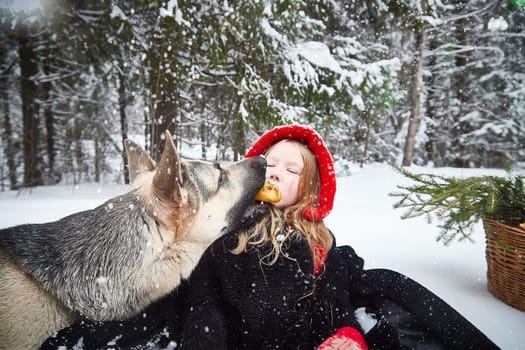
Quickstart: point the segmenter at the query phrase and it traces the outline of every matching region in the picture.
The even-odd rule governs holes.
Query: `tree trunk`
[[[3,114],[3,119],[2,123],[3,129],[2,138],[5,142],[4,147],[4,154],[6,159],[8,170],[7,168],[10,185],[10,190],[18,189],[16,165],[16,150],[13,141],[13,137],[11,121],[11,116],[9,98],[8,77],[12,69],[15,65],[15,60],[8,66],[4,68],[5,59],[7,53],[4,46],[0,46],[0,62],[2,65],[2,69],[0,72],[0,101],[2,101],[1,109]]]
[[[151,123],[151,134],[150,132],[151,141],[152,155],[154,156],[154,160],[159,160],[164,146],[164,134],[166,130],[170,131],[173,137],[177,140],[177,124],[175,118],[177,107],[172,101],[162,100],[157,102],[157,108],[153,114],[154,118]]]
[[[452,83],[451,88],[460,103],[458,112],[453,114],[454,120],[454,126],[450,131],[450,135],[453,153],[447,165],[455,167],[469,167],[470,160],[463,156],[470,153],[468,149],[469,145],[462,140],[462,135],[469,132],[473,131],[467,123],[461,122],[461,119],[467,111],[464,106],[468,105],[471,93],[468,88],[468,70],[466,67],[470,61],[469,52],[465,52],[455,55],[455,65],[459,68],[452,78]],[[455,26],[456,30],[452,31],[458,45],[463,46],[469,45],[469,40],[466,29],[469,28],[469,19],[465,17],[458,20]],[[468,11],[467,6],[468,1],[456,1],[456,12],[463,14]]]
[[[421,117],[421,96],[423,92],[422,70],[423,68],[423,52],[425,47],[426,37],[424,25],[420,23],[415,26],[416,47],[416,51],[413,63],[411,75],[411,81],[409,89],[410,111],[410,117],[407,135],[405,143],[402,163],[403,167],[412,165],[416,142],[416,137],[419,129]]]
[[[10,183],[10,189],[13,190],[18,188],[16,167],[15,156],[15,148],[13,144],[12,125],[11,127],[10,114],[9,103],[7,91],[2,89],[2,110],[4,114],[4,118],[3,122],[4,132],[2,136],[5,141],[5,145],[4,154],[7,160],[8,171],[8,175]]]
[[[51,35],[51,30],[43,30],[39,37],[40,45],[39,55],[44,76],[40,84],[43,115],[43,121],[45,129],[45,137],[44,139],[46,147],[47,163],[45,167],[45,180],[46,184],[55,184],[59,182],[61,178],[61,172],[56,171],[55,167],[56,149],[56,137],[55,118],[53,109],[54,103],[54,99],[52,95],[53,86],[51,82],[52,77],[57,71],[54,59],[56,57],[56,53]]]
[[[169,130],[174,138],[177,139],[178,125],[176,119],[178,112],[179,90],[176,82],[171,73],[167,72],[166,63],[165,58],[159,58],[158,66],[153,68],[150,74],[153,81],[151,88],[154,93],[150,95],[151,99],[150,105],[152,106],[150,113],[151,117],[150,128],[150,136],[151,154],[154,160],[159,160],[165,143],[163,142],[165,130]]]
[[[126,112],[127,103],[128,103],[126,91],[126,79],[124,73],[125,66],[121,58],[119,61],[119,71],[118,75],[119,83],[119,104],[120,120],[121,132],[122,144],[128,137],[128,127]],[[129,185],[129,169],[126,165],[128,164],[127,154],[125,148],[126,147],[122,147],[122,159],[124,167],[124,183]]]
[[[201,157],[203,160],[207,159],[207,146],[208,142],[207,133],[207,126],[206,124],[203,120],[200,124],[200,130],[201,150]]]
[[[46,134],[46,148],[48,160],[48,169],[50,181],[55,185],[60,179],[60,175],[57,173],[55,173],[55,157],[56,153],[55,146],[55,139],[56,135],[55,128],[54,124],[55,124],[54,116],[52,108],[53,104],[51,100],[50,93],[52,87],[50,82],[46,82],[42,84],[42,91],[43,95],[42,98],[45,104],[44,107],[44,118]],[[44,63],[44,72],[48,77],[51,73],[50,65]]]
[[[39,155],[39,146],[40,137],[38,111],[37,96],[38,96],[37,87],[34,78],[38,72],[37,61],[37,55],[34,49],[29,29],[24,24],[20,24],[18,28],[18,36],[20,68],[21,76],[20,91],[22,103],[23,129],[23,145],[24,175],[23,184],[26,188],[43,184],[41,170],[42,161]]]
[[[436,74],[431,74],[426,82],[427,86],[432,87],[427,93],[427,97],[424,104],[426,116],[430,120],[438,121],[439,119],[438,110],[435,104],[439,99],[439,94],[441,94],[441,90],[438,90],[439,83]],[[426,130],[427,137],[427,141],[425,145],[426,158],[427,164],[431,163],[435,166],[441,166],[442,159],[439,156],[439,146],[440,146],[436,131],[436,127],[432,126]],[[431,55],[428,60],[427,65],[431,70],[437,65],[436,55]],[[435,50],[437,46],[434,38],[429,38],[427,45],[430,49],[430,51]]]
[[[237,113],[237,117],[232,131],[232,134],[234,142],[233,147],[234,145],[234,156],[233,161],[237,161],[243,157],[245,153],[246,147],[245,138],[245,128],[243,119],[240,115],[240,113]]]
[[[82,146],[82,132],[80,127],[76,122],[73,129],[75,129],[74,134],[75,136],[73,140],[73,151],[74,165],[75,167],[73,172],[74,184],[79,184],[82,180],[84,168],[84,154]]]
[[[369,146],[370,144],[371,131],[373,120],[371,108],[370,106],[366,111],[362,113],[364,117],[366,128],[364,139],[364,150],[361,159],[360,163],[360,167],[363,168],[364,164],[365,164],[368,157]]]
[[[96,183],[100,183],[101,178],[102,166],[102,161],[103,153],[102,155],[99,139],[98,133],[96,133],[94,137],[95,160],[95,181]]]

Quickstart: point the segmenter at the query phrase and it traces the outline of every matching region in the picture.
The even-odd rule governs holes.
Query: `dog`
[[[254,197],[264,183],[266,162],[263,157],[249,158],[223,166],[213,162],[183,159],[179,156],[170,133],[166,131],[164,148],[158,166],[141,147],[129,140],[124,141],[129,162],[131,192],[116,197],[93,209],[73,214],[54,222],[39,224],[26,224],[0,230],[0,349],[37,349],[44,340],[58,330],[77,322],[81,316],[95,320],[119,320],[134,316],[151,303],[169,293],[188,277],[207,247],[220,236],[237,229],[262,211]]]

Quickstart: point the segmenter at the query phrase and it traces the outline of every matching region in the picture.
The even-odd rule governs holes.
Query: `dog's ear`
[[[155,189],[157,194],[164,197],[173,200],[180,200],[182,185],[182,169],[180,157],[174,143],[170,131],[165,131],[165,146],[153,180],[153,186]]]
[[[129,173],[130,183],[133,183],[137,176],[145,172],[155,170],[155,161],[151,158],[147,152],[142,149],[139,145],[132,141],[127,138],[124,142],[126,150],[128,161],[129,166],[128,167]]]

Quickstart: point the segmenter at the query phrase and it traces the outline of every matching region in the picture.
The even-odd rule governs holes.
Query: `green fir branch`
[[[525,221],[525,192],[523,176],[509,172],[507,177],[487,176],[475,176],[464,178],[449,177],[433,174],[415,174],[400,166],[393,164],[393,168],[415,183],[411,185],[397,186],[399,190],[388,195],[399,198],[393,205],[395,209],[404,209],[401,219],[407,219],[422,216],[426,217],[429,223],[434,215],[439,221],[438,228],[441,230],[437,239],[446,245],[457,239],[458,241],[471,240],[474,225],[485,217],[497,220],[512,225]]]

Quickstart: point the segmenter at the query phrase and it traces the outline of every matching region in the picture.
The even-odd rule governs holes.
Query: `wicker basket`
[[[494,296],[508,304],[522,311],[525,311],[525,231],[517,227],[512,227],[491,219],[483,219],[483,224],[486,235],[486,248],[487,270],[488,289]]]

